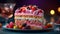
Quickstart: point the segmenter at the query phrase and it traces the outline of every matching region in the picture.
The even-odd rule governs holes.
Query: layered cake
[[[10,29],[15,30],[46,30],[50,28],[50,29],[53,28],[53,25],[49,23],[46,24],[44,18],[44,11],[43,10],[38,8],[37,6],[33,5],[34,6],[30,5],[28,6],[24,6],[20,7],[17,9],[16,10],[14,14],[14,16],[15,22],[11,22],[6,24],[5,28],[9,29],[12,30]],[[45,24],[47,25],[44,25]]]
[[[19,8],[16,10],[14,15],[15,17],[14,16],[15,20],[15,25],[19,27],[18,28],[22,29],[26,29],[37,30],[43,29],[44,24],[43,26],[44,20],[44,11],[43,10],[38,8],[37,6],[33,5],[34,6],[30,5],[28,6],[23,6]]]

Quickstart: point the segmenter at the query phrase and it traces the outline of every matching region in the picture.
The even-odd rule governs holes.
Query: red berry
[[[7,23],[6,28],[9,28],[9,24],[8,25]]]
[[[39,13],[42,13],[42,10],[40,8]]]
[[[10,24],[10,28],[13,28],[12,24],[11,26]]]
[[[44,25],[44,29],[47,29],[49,27],[45,26]]]
[[[13,22],[9,22],[11,23],[9,24],[13,26],[15,24]]]

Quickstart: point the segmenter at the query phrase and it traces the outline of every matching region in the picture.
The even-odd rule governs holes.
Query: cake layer
[[[43,13],[41,13],[38,15],[33,14],[29,13],[16,13],[13,15],[18,16],[22,16],[20,15],[29,16],[36,16],[43,17],[44,16]]]

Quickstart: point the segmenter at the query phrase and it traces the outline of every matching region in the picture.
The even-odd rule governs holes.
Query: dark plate
[[[6,26],[3,26],[3,29],[9,30],[20,31],[29,31],[29,29],[21,30],[23,29],[16,29],[10,28],[6,28]],[[41,29],[40,31],[48,30],[52,30],[54,28],[50,28],[46,29]],[[30,31],[32,31],[31,29]],[[35,29],[34,31],[36,31]]]

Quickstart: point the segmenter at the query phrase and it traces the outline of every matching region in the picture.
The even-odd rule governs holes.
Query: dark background
[[[37,6],[45,11],[45,14],[49,14],[49,11],[52,9],[54,9],[57,15],[60,15],[57,10],[58,7],[60,7],[60,0],[0,0],[0,3],[16,3],[16,7],[14,8],[22,7],[20,6],[27,5],[31,5],[29,4],[33,5],[37,5]]]
[[[55,10],[55,15],[53,15],[53,17],[57,20],[60,15],[60,12],[57,11],[58,7],[60,7],[60,0],[0,0],[0,3],[16,3],[16,6],[14,7],[14,11],[19,7],[23,6],[24,5],[37,5],[39,8],[44,10],[44,16],[49,22],[50,18],[51,16],[52,18],[52,15],[50,15],[50,10],[53,10],[51,9]]]
[[[55,10],[56,14],[55,12],[55,15],[53,15],[55,18],[55,19],[59,18],[57,17],[60,16],[60,14],[57,10],[58,7],[60,7],[60,0],[0,0],[0,3],[16,3],[16,6],[14,7],[14,11],[19,7],[23,6],[24,5],[31,5],[29,4],[34,5],[36,5],[40,8],[44,10],[44,16],[47,20],[51,19],[49,18],[53,16],[51,15],[50,15],[49,11],[50,13],[50,10],[54,9],[52,10]],[[0,34],[6,34],[4,33],[9,34],[31,34],[29,33],[23,33],[19,32],[19,33],[14,32],[4,31],[0,30]],[[42,32],[40,33],[30,33],[33,34],[60,34],[60,32]],[[5,19],[1,17],[0,18],[0,22],[4,23],[5,21]],[[9,19],[8,22],[13,21],[14,21],[14,17],[13,17]]]

